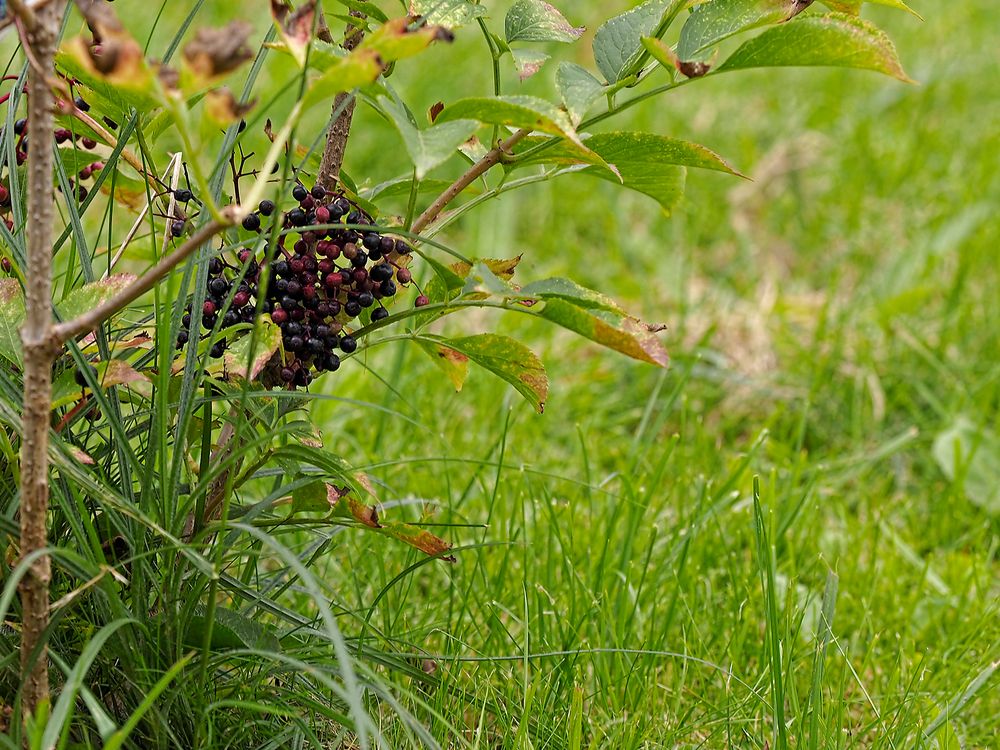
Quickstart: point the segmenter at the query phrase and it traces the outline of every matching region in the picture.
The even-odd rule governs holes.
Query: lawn
[[[281,538],[310,568],[354,654],[375,671],[443,747],[562,749],[717,748],[996,748],[1000,742],[1000,471],[1000,175],[1000,58],[995,53],[996,11],[988,0],[913,1],[924,20],[879,6],[864,13],[892,34],[914,86],[858,71],[781,69],[721,77],[636,107],[614,128],[649,130],[706,144],[751,179],[690,170],[685,198],[669,217],[650,199],[579,175],[511,192],[449,227],[438,238],[471,257],[523,257],[515,281],[567,275],[614,298],[644,320],[665,324],[670,369],[642,365],[519,316],[459,315],[439,330],[456,334],[497,330],[529,343],[545,363],[553,386],[541,415],[502,382],[479,370],[458,394],[418,347],[382,347],[318,385],[311,415],[325,445],[371,479],[386,518],[411,520],[454,543],[455,563],[434,560],[380,536],[344,529],[286,534]],[[397,86],[411,93],[414,111],[491,86],[488,65],[464,63],[486,52],[472,29],[399,70]],[[392,128],[363,106],[356,117],[345,168],[359,184],[394,177],[402,147]],[[233,724],[223,705],[213,706],[217,747],[305,747],[311,738],[302,725],[265,713],[257,726]],[[264,556],[259,583],[307,621],[319,616],[301,578]],[[560,3],[570,20],[591,29],[563,58],[591,65],[589,39],[595,25],[627,2]],[[391,700],[369,704],[391,747],[409,747],[416,735],[394,719]],[[508,91],[552,96],[552,69],[522,84],[506,69]],[[312,728],[328,747],[355,747],[316,711]],[[232,4],[211,0],[201,12],[204,22],[230,18]],[[148,27],[154,20],[120,2],[122,15]],[[171,7],[156,22],[174,30],[182,14]],[[290,683],[266,681],[267,690],[297,689]]]

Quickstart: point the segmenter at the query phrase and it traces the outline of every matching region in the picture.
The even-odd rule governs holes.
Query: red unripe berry
[[[325,286],[333,288],[341,286],[344,280],[342,274],[338,272],[334,272],[327,275],[325,279]]]
[[[280,325],[288,321],[288,313],[283,309],[279,308],[272,311],[271,316],[272,321],[276,324]]]
[[[355,284],[362,284],[368,280],[368,273],[364,268],[354,270],[352,274],[352,278]]]
[[[312,209],[315,204],[314,200],[311,196],[307,195],[304,199],[300,201],[300,205],[303,209],[307,211]]]
[[[82,146],[87,149],[91,149],[95,148],[97,144],[96,140],[87,137],[83,137],[81,141]]]
[[[416,298],[415,303],[415,307],[419,308],[428,305],[430,301],[426,295],[421,294]]]
[[[0,184],[0,204],[5,204],[9,202],[10,197],[9,190],[4,186]]]
[[[13,232],[14,228],[14,224],[12,219],[8,218],[4,220],[4,222],[7,227],[9,231]]]
[[[396,274],[397,281],[402,284],[408,284],[412,279],[412,274],[410,270],[406,268],[399,268]]]
[[[79,179],[86,180],[90,178],[92,173],[92,169],[89,165],[80,170],[79,175]]]
[[[9,273],[12,269],[12,264],[9,258],[5,257],[0,258],[0,268],[5,272]]]
[[[329,223],[330,219],[330,214],[328,210],[325,206],[321,206],[315,210],[317,224],[325,224]]]
[[[210,301],[206,301],[203,305],[203,315],[211,315],[215,314],[217,308],[214,303]]]
[[[297,275],[303,273],[305,269],[305,264],[301,258],[293,258],[289,263],[289,267],[292,272]]]
[[[64,143],[71,138],[71,131],[65,128],[61,128],[54,131],[54,138],[57,144],[61,144]]]
[[[333,271],[334,267],[334,263],[330,259],[325,259],[318,262],[317,267],[318,271],[325,276]]]
[[[102,171],[106,165],[101,161],[96,161],[90,165],[90,169],[94,172]]]
[[[316,290],[314,286],[310,285],[303,287],[302,292],[302,296],[304,300],[308,300],[316,297]]]
[[[245,292],[238,292],[234,295],[233,302],[233,307],[242,307],[248,303],[249,299],[249,294]]]
[[[247,249],[243,249],[238,253],[237,257],[241,264],[245,264],[246,263],[253,258],[253,252]]]

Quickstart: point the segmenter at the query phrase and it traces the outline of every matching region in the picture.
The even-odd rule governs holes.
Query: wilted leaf
[[[375,51],[385,63],[413,56],[423,51],[435,41],[451,42],[455,39],[453,33],[443,26],[414,23],[410,18],[397,18],[387,22],[365,37],[358,48]]]
[[[523,257],[521,254],[515,257],[508,259],[476,259],[476,265],[483,264],[494,274],[499,278],[505,281],[510,281]],[[459,277],[463,279],[467,277],[473,268],[473,265],[464,261],[460,261],[450,265],[450,269]]]
[[[493,334],[483,334],[457,339],[432,339],[443,347],[463,355],[512,385],[539,413],[543,412],[548,390],[548,379],[544,367],[535,354],[522,344],[509,337]]]
[[[219,126],[224,128],[244,118],[247,113],[251,111],[255,104],[256,100],[245,103],[238,102],[232,92],[226,87],[209,90],[205,96],[205,112],[212,122]]]
[[[126,361],[118,359],[91,363],[97,383],[104,389],[119,385],[149,382],[148,377],[135,369]],[[51,409],[56,409],[77,401],[89,388],[80,386],[76,381],[76,368],[72,367],[60,375],[53,384]]]
[[[508,43],[521,42],[574,42],[584,33],[585,29],[573,27],[558,9],[543,0],[517,0],[507,13],[505,19],[505,35]]]
[[[80,7],[94,33],[96,44],[91,44],[82,36],[75,37],[67,45],[67,50],[94,75],[117,87],[135,91],[143,91],[151,88],[153,77],[144,57],[142,48],[120,23],[112,8],[104,3],[81,3]]]
[[[316,0],[309,0],[298,7],[294,9],[283,0],[271,0],[271,12],[276,25],[288,49],[296,60],[300,67],[304,67],[306,60],[306,50],[311,42],[316,24]]]
[[[468,363],[469,357],[455,350],[435,341],[420,339],[414,339],[420,348],[445,374],[449,379],[457,392],[462,390],[468,375]]]
[[[716,70],[721,71],[760,67],[834,66],[872,70],[894,77],[905,82],[912,82],[902,68],[893,43],[884,32],[862,19],[844,14],[832,14],[824,16],[808,15],[786,24],[768,30],[743,44]]]
[[[226,377],[253,381],[258,376],[281,345],[281,329],[265,317],[260,317],[256,324],[257,328],[255,336],[250,332],[246,333],[226,350],[223,360]]]
[[[197,31],[194,39],[183,48],[183,56],[188,69],[194,74],[198,86],[207,85],[222,78],[253,58],[254,53],[246,43],[254,28],[248,21],[236,20],[221,28],[202,28]]]

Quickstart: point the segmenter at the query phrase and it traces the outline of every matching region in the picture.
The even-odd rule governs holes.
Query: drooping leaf
[[[868,22],[853,16],[842,14],[808,15],[786,24],[769,29],[743,44],[719,67],[717,71],[762,67],[833,66],[872,70],[894,77],[905,82],[911,82],[902,67],[893,44],[886,34]]]
[[[246,333],[227,349],[223,357],[224,371],[228,377],[252,381],[257,377],[281,345],[281,329],[266,316],[262,316],[256,323],[256,336]]]
[[[677,48],[679,58],[686,61],[697,59],[698,54],[714,46],[723,40],[739,33],[763,26],[784,22],[801,12],[811,4],[813,0],[710,0],[695,7],[682,28]]]
[[[664,14],[672,4],[671,0],[648,0],[642,4],[606,21],[596,32],[593,44],[593,50],[597,66],[609,84],[613,84],[622,79],[633,63],[642,54],[641,37],[653,35]]]
[[[407,18],[397,18],[387,22],[365,37],[358,49],[373,50],[386,63],[413,56],[423,51],[434,42],[452,42],[455,36],[443,26],[427,24],[415,25]]]
[[[423,17],[428,23],[440,25],[453,29],[458,28],[486,14],[486,8],[469,0],[409,0],[409,15]]]
[[[559,65],[557,72],[557,85],[563,104],[568,112],[572,123],[576,126],[580,123],[591,106],[603,96],[605,86],[583,67],[574,63],[564,62]]]
[[[961,480],[964,492],[970,501],[992,516],[1000,517],[1000,437],[986,428],[979,428],[967,417],[960,417],[934,439],[933,456],[945,475],[952,481]]]
[[[521,254],[515,257],[507,259],[479,259],[474,263],[485,265],[494,274],[499,278],[505,281],[510,281],[514,274],[523,257]],[[473,265],[464,261],[460,261],[455,263],[451,264],[450,268],[456,275],[462,279],[466,278],[472,270]]]
[[[270,5],[273,20],[286,47],[296,61],[300,68],[305,66],[307,57],[306,51],[313,38],[316,21],[316,0],[310,0],[293,9],[291,5],[283,0],[271,0]]]
[[[478,127],[476,120],[458,120],[433,125],[428,128],[420,129],[407,109],[402,105],[386,97],[381,100],[383,108],[400,134],[411,160],[415,167],[417,180],[422,179],[433,169],[441,164],[457,152],[458,147],[468,140]]]
[[[382,60],[377,52],[371,49],[357,49],[349,55],[337,58],[321,75],[310,83],[303,98],[303,108],[308,108],[320,102],[330,102],[337,94],[351,91],[374,82],[382,72],[383,68]]]
[[[459,100],[449,105],[439,114],[437,122],[444,122],[465,119],[471,119],[488,124],[525,128],[558,136],[579,142],[575,129],[567,113],[541,98],[526,96],[502,96],[494,98],[468,98]]]
[[[509,10],[505,18],[505,35],[507,43],[522,42],[559,42],[568,43],[576,41],[586,29],[573,27],[566,19],[560,11],[550,4],[541,0],[517,0]]]
[[[468,356],[435,341],[427,339],[414,339],[420,349],[445,373],[457,392],[461,391],[468,376]]]
[[[660,39],[649,37],[644,37],[641,42],[647,53],[662,66],[670,70],[672,75],[678,71],[689,78],[701,77],[707,74],[711,69],[711,64],[703,61],[682,61],[672,48]]]
[[[589,309],[602,310],[621,315],[626,315],[617,302],[603,294],[586,288],[567,278],[556,277],[530,283],[519,290],[521,294],[528,297],[536,297],[542,299],[551,299],[556,298],[568,301],[577,306]]]
[[[535,354],[522,344],[509,337],[493,334],[481,334],[473,336],[455,339],[432,339],[443,347],[463,355],[475,363],[509,383],[540,413],[544,410],[544,405],[548,390],[548,380],[544,367]]]
[[[550,58],[548,54],[539,51],[526,49],[517,49],[512,51],[512,58],[518,74],[519,80],[524,81],[536,74]]]
[[[563,299],[554,297],[545,299],[541,310],[537,312],[539,316],[595,342],[641,361],[667,368],[670,358],[657,335],[662,328],[644,323],[635,318],[599,310],[586,309]]]
[[[136,276],[132,274],[116,274],[102,280],[93,282],[73,290],[61,301],[55,306],[62,320],[71,320],[107,301],[126,288],[136,280]]]
[[[97,383],[103,388],[109,388],[113,386],[138,383],[147,383],[149,380],[147,376],[136,370],[126,361],[119,359],[91,363]],[[59,376],[53,384],[52,395],[52,409],[57,409],[79,400],[90,388],[80,386],[76,381],[76,373],[75,368],[71,368]]]
[[[26,315],[23,291],[18,281],[12,278],[0,278],[0,355],[12,363],[19,366],[22,364],[22,348],[20,334],[20,330],[25,321]]]
[[[217,82],[234,71],[253,58],[254,54],[246,42],[253,30],[253,26],[245,20],[234,20],[225,26],[218,28],[199,28],[193,39],[184,47],[182,54],[185,65],[185,74],[190,76],[189,84],[191,90],[199,89]],[[286,40],[291,40],[292,36],[286,36]],[[305,43],[309,43],[307,34]]]

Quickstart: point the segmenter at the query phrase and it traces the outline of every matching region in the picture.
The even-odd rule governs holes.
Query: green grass
[[[389,518],[409,518],[456,543],[456,564],[431,561],[384,538],[345,530],[283,533],[279,540],[304,561],[325,540],[308,579],[260,543],[245,578],[316,630],[336,631],[443,747],[520,748],[990,748],[999,745],[1000,547],[998,508],[983,508],[972,480],[987,455],[947,476],[934,440],[964,416],[985,448],[1000,429],[1000,263],[996,206],[1000,204],[1000,62],[991,54],[994,8],[985,0],[914,4],[927,21],[880,9],[869,14],[894,36],[916,87],[842,70],[783,70],[721,78],[637,108],[620,124],[701,141],[727,157],[754,182],[691,172],[685,202],[668,219],[648,200],[578,176],[507,195],[447,231],[447,242],[470,256],[505,257],[526,253],[517,275],[522,281],[563,273],[616,298],[646,320],[666,323],[672,368],[656,371],[522,319],[478,313],[448,322],[447,331],[499,330],[531,343],[548,366],[553,386],[544,416],[535,415],[508,387],[479,371],[457,396],[418,349],[383,349],[322,385],[337,400],[317,401],[311,415],[328,448],[371,477]],[[160,700],[211,714],[209,742],[219,747],[275,746],[339,746],[336,712],[318,701],[304,722],[261,710],[258,726],[238,724],[255,711],[251,695],[308,697],[305,678],[261,667],[236,706],[208,696],[195,678],[167,687]],[[489,84],[485,62],[454,83],[438,75],[484,50],[472,32],[398,73],[417,110]],[[390,178],[402,159],[391,131],[370,112],[360,111],[346,166],[355,177]],[[390,702],[368,693],[364,705],[394,748],[410,744]],[[163,671],[155,654],[128,676],[151,695]],[[615,2],[568,12],[573,22],[593,25]],[[543,94],[551,80],[543,73],[525,89]],[[227,17],[226,4],[206,3],[205,15]],[[221,659],[210,666],[221,675],[238,661]]]

